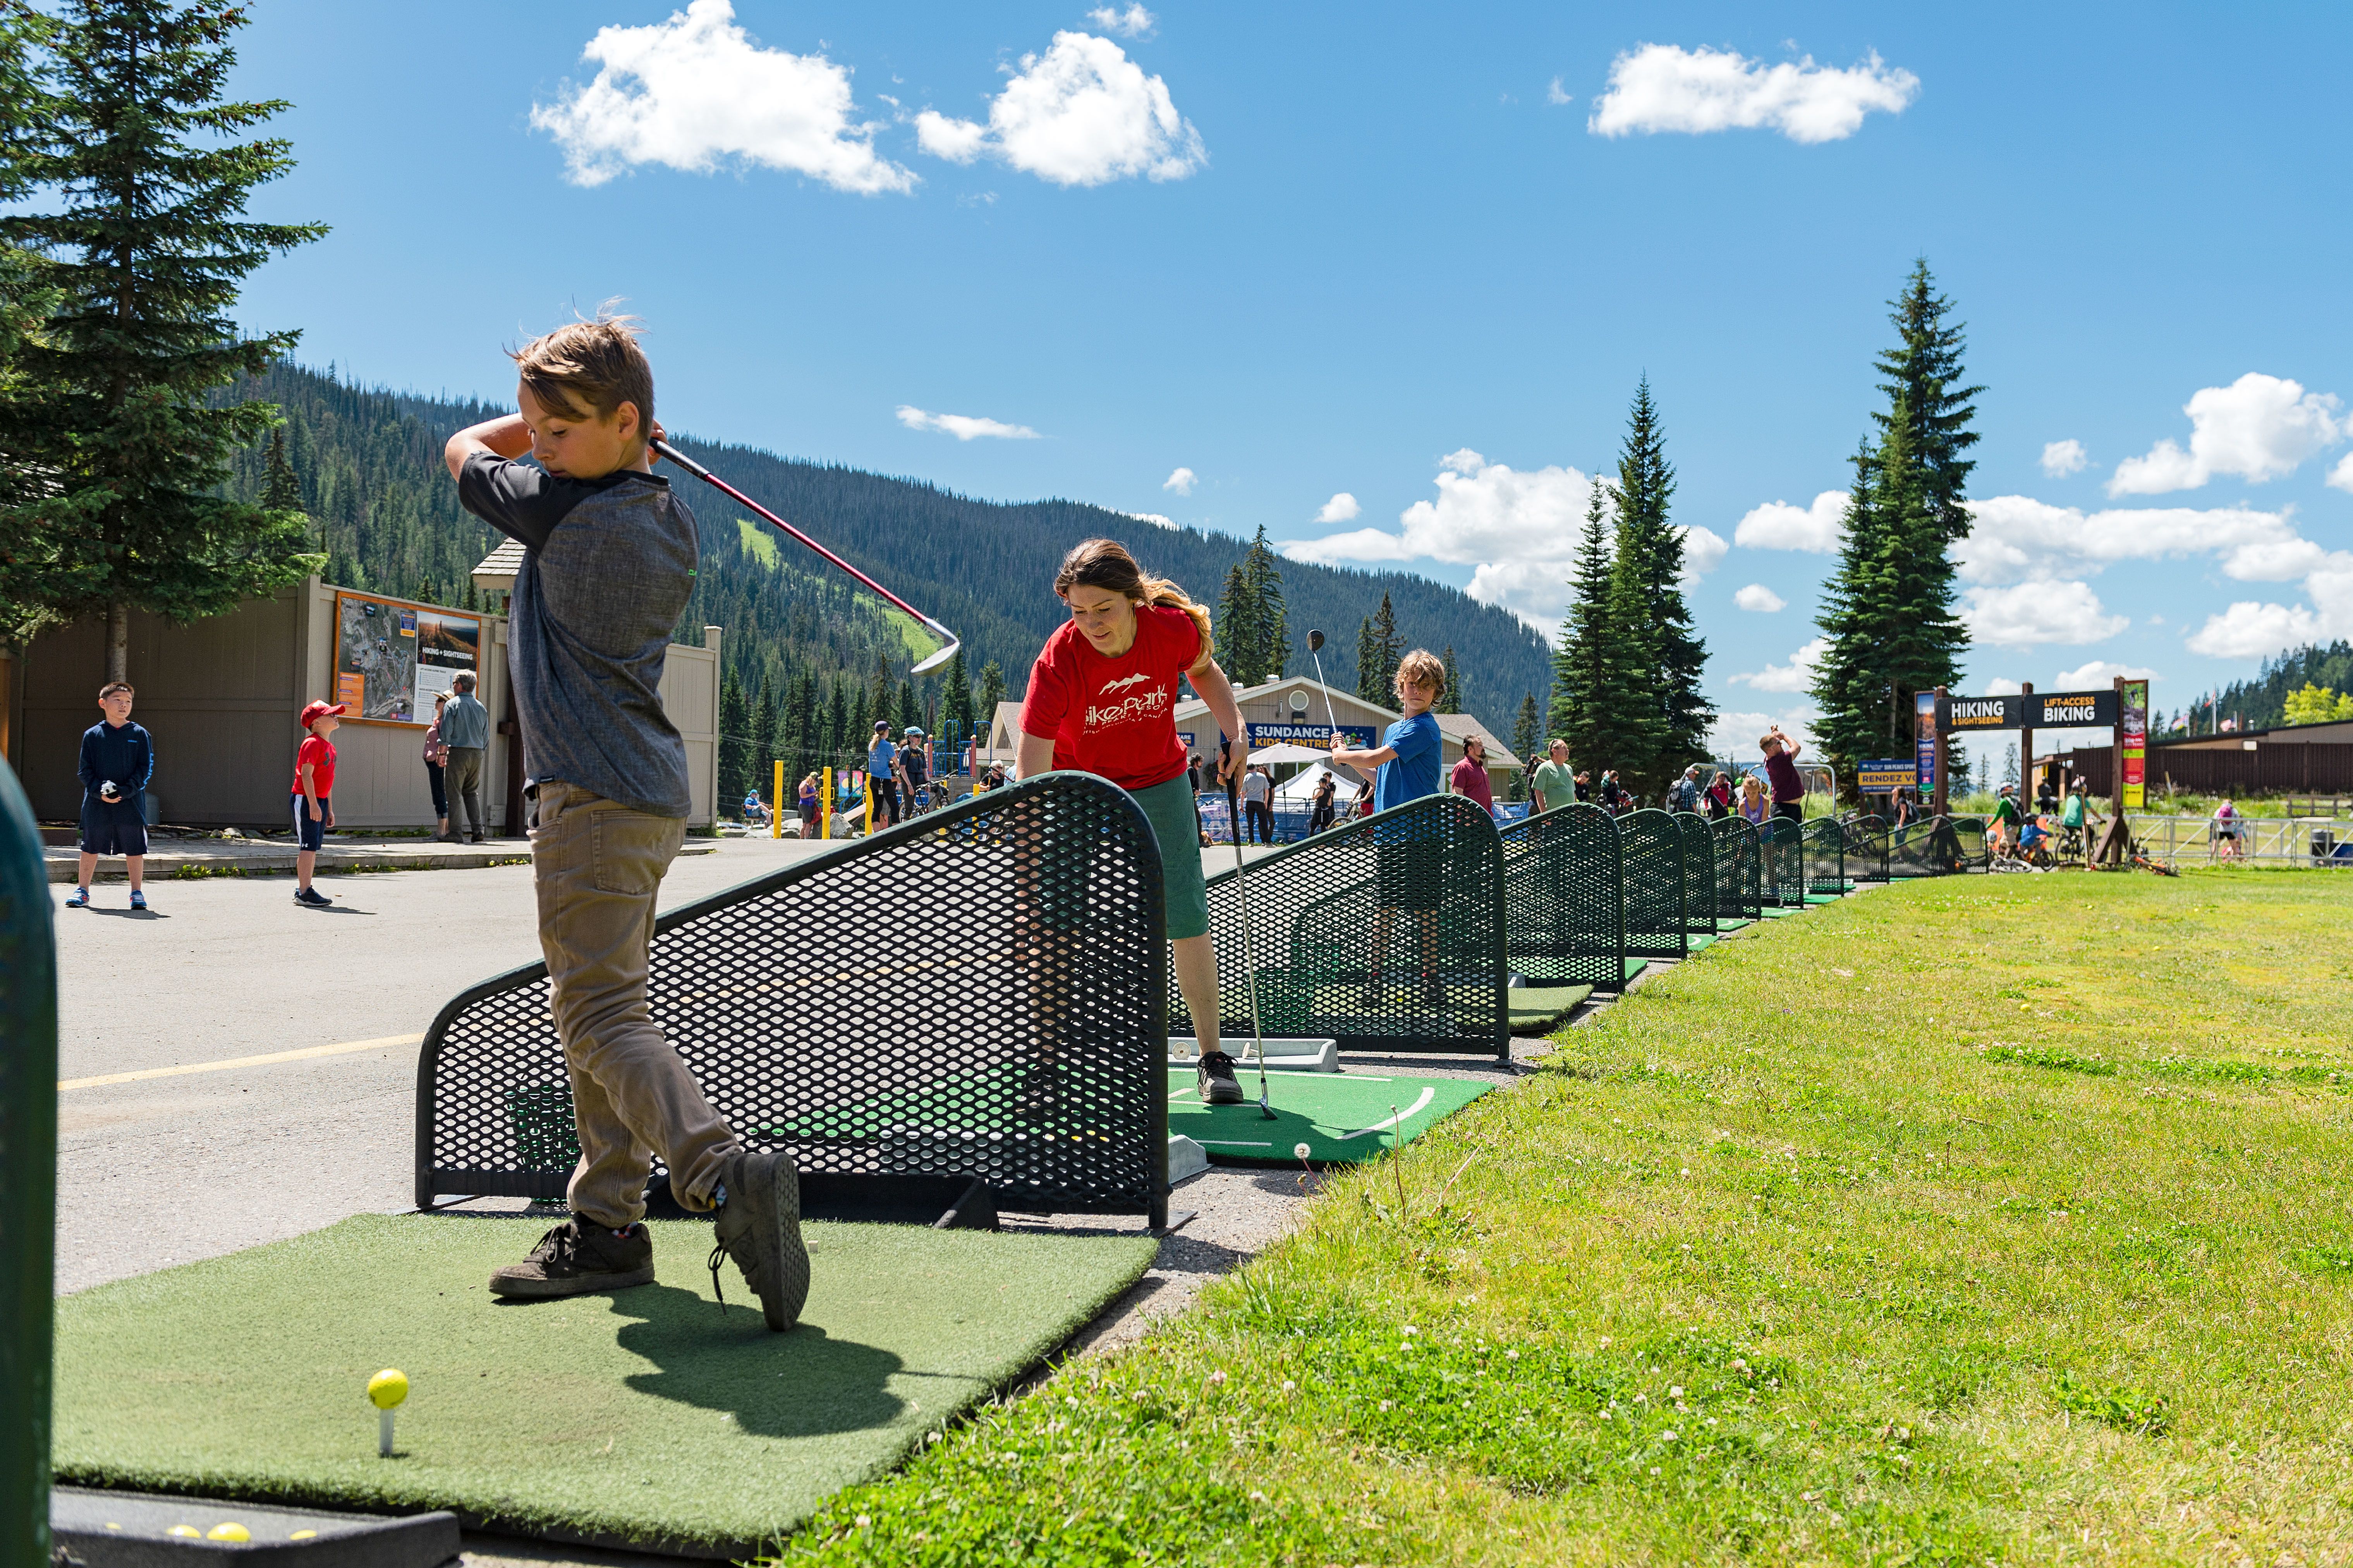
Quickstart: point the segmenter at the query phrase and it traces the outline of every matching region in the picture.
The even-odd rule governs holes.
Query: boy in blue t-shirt
[[[1374,805],[1377,813],[1439,792],[1442,736],[1431,711],[1445,681],[1443,661],[1425,649],[1415,649],[1401,659],[1394,682],[1404,716],[1386,731],[1381,747],[1366,750],[1335,749],[1331,757],[1335,765],[1377,768]],[[1438,967],[1438,909],[1441,882],[1439,842],[1389,827],[1377,838],[1378,904],[1371,969],[1362,1005],[1377,1010],[1386,999],[1382,973],[1394,918],[1400,910],[1414,911],[1419,927],[1424,1004],[1434,1010],[1443,1007],[1448,997]]]
[[[143,911],[147,907],[142,889],[143,860],[147,848],[144,790],[153,770],[153,744],[148,731],[130,720],[135,694],[128,682],[110,681],[101,688],[98,702],[105,718],[84,733],[79,749],[79,774],[85,789],[79,815],[79,879],[76,892],[66,900],[69,908],[86,908],[99,858],[121,854],[126,861],[132,909]]]

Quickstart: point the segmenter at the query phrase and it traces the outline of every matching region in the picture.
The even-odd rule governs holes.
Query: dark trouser
[[[1272,816],[1269,804],[1262,801],[1250,801],[1245,803],[1245,811],[1250,837],[1262,845],[1272,845]]]
[[[435,816],[438,819],[446,818],[448,814],[448,795],[445,784],[445,765],[427,762],[424,764],[427,771]]]
[[[1801,801],[1778,802],[1773,808],[1773,816],[1777,818],[1785,819],[1803,824],[1803,808]]]
[[[895,780],[873,779],[870,774],[874,822],[879,826],[895,825],[899,818],[898,794]]]
[[[450,747],[448,764],[446,788],[451,807],[462,805],[466,820],[470,823],[471,837],[478,840],[485,837],[480,795],[485,749],[477,747]],[[452,832],[464,836],[466,831],[454,809],[450,813]]]

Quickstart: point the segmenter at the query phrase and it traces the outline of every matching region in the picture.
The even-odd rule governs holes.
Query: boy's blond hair
[[[654,416],[651,366],[637,342],[642,331],[636,318],[602,310],[592,320],[575,321],[544,334],[511,353],[523,384],[547,412],[567,419],[609,418],[625,401],[636,406],[641,437],[650,432]]]
[[[1400,661],[1393,684],[1401,694],[1408,686],[1432,685],[1442,697],[1445,688],[1445,668],[1440,658],[1425,649],[1417,648],[1406,654]]]
[[[1759,738],[1759,750],[1768,756],[1782,744],[1779,735],[1768,733]]]

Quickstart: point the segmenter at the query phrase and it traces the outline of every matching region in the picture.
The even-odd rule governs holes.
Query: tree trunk
[[[108,611],[107,681],[128,681],[127,668],[130,606],[126,601],[115,600],[110,604]]]

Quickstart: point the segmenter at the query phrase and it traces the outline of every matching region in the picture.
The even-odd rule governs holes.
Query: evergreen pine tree
[[[1447,644],[1442,654],[1443,685],[1435,711],[1452,714],[1461,711],[1461,684],[1452,645]]]
[[[47,124],[18,149],[17,167],[35,195],[0,217],[0,239],[43,255],[42,275],[59,295],[44,330],[16,357],[39,395],[18,405],[30,420],[9,436],[11,462],[30,460],[49,480],[0,536],[17,532],[28,510],[47,543],[38,581],[16,584],[58,617],[105,616],[108,679],[125,678],[131,611],[141,608],[179,622],[227,610],[318,570],[299,516],[227,497],[234,458],[277,424],[277,409],[259,401],[214,405],[212,394],[266,369],[295,346],[297,332],[247,334],[234,319],[238,280],[269,258],[322,237],[323,226],[259,224],[242,218],[248,193],[293,167],[283,139],[233,140],[289,106],[280,101],[226,102],[219,97],[234,61],[227,39],[246,20],[236,7],[153,0],[79,0],[47,31]]]
[[[1378,693],[1377,659],[1371,618],[1368,615],[1361,619],[1356,642],[1356,694],[1361,700],[1380,703],[1383,700]]]
[[[288,458],[284,426],[281,423],[271,429],[266,461],[260,504],[265,510],[275,512],[298,512],[303,510],[301,487]]]
[[[1513,744],[1515,761],[1521,765],[1512,773],[1509,798],[1515,801],[1527,798],[1527,760],[1536,752],[1540,739],[1540,714],[1534,692],[1526,692],[1514,728]]]
[[[1609,486],[1597,479],[1591,486],[1571,585],[1571,605],[1556,650],[1548,719],[1550,732],[1567,742],[1573,767],[1592,770],[1597,781],[1602,770],[1628,765],[1620,749],[1624,726],[1632,721],[1638,699],[1627,672],[1628,647],[1617,632],[1612,593],[1615,558]]]
[[[1842,522],[1837,563],[1826,585],[1816,622],[1825,647],[1814,665],[1810,691],[1821,713],[1813,729],[1824,756],[1841,778],[1851,779],[1860,760],[1906,754],[1897,748],[1899,718],[1885,668],[1887,650],[1884,641],[1893,616],[1887,566],[1888,547],[1878,505],[1875,457],[1865,444],[1852,457],[1853,478]]]
[[[855,683],[853,678],[845,675],[828,681],[822,743],[818,749],[818,766],[840,769],[848,765],[848,739],[852,728],[849,689]]]
[[[1264,674],[1264,647],[1261,625],[1245,562],[1231,566],[1213,616],[1212,629],[1218,658],[1238,688],[1259,685]]]
[[[824,749],[817,674],[813,667],[805,665],[792,677],[787,688],[785,747],[788,760],[787,781],[794,799],[797,799],[798,781],[821,768],[820,755]]]
[[[1246,559],[1246,577],[1262,676],[1279,679],[1285,672],[1292,649],[1287,637],[1287,615],[1278,556],[1269,543],[1261,523]]]
[[[997,708],[1006,699],[1007,682],[1003,671],[994,659],[985,662],[980,674],[979,704],[976,721],[984,727],[993,725]]]
[[[765,800],[774,794],[775,763],[779,758],[777,706],[771,683],[764,678],[749,715],[746,791],[756,790]],[[772,806],[781,803],[770,800]],[[733,800],[741,796],[730,795]]]
[[[1625,734],[1618,766],[1640,777],[1644,795],[1662,795],[1669,779],[1708,755],[1705,744],[1715,710],[1702,689],[1706,647],[1695,631],[1682,586],[1684,565],[1683,536],[1668,520],[1675,476],[1663,453],[1663,430],[1645,377],[1638,385],[1614,488],[1619,515],[1613,597],[1620,617],[1617,632],[1636,678],[1637,715]]]
[[[952,657],[944,672],[944,690],[941,711],[941,723],[952,742],[960,746],[970,737],[976,712],[975,698],[963,652],[960,647]]]
[[[1962,499],[1975,461],[1964,456],[1980,438],[1969,426],[1975,412],[1972,399],[1986,390],[1981,386],[1963,386],[1965,331],[1960,322],[1946,322],[1953,302],[1937,294],[1926,258],[1920,258],[1899,299],[1889,302],[1900,342],[1875,360],[1874,368],[1888,379],[1879,387],[1889,398],[1889,412],[1873,415],[1883,441],[1900,415],[1906,427],[1906,442],[1920,504],[1935,522],[1937,535],[1947,544],[1968,537],[1972,523]]]
[[[1394,709],[1398,701],[1395,688],[1396,670],[1405,650],[1399,639],[1390,594],[1384,592],[1379,606],[1359,636],[1360,699],[1381,707]]]
[[[1904,738],[1908,739],[1915,693],[1955,683],[1968,638],[1953,610],[1955,566],[1946,549],[1949,535],[1930,484],[1936,477],[1921,468],[1910,443],[1914,425],[1900,392],[1878,454],[1879,498],[1885,556],[1883,571],[1888,612],[1883,674],[1896,684],[1896,711],[1905,717]],[[1966,767],[1966,756],[1948,742],[1948,763],[1957,773]]]
[[[754,757],[748,706],[734,671],[729,670],[723,680],[719,737],[717,793],[722,812],[729,810],[754,786]]]

